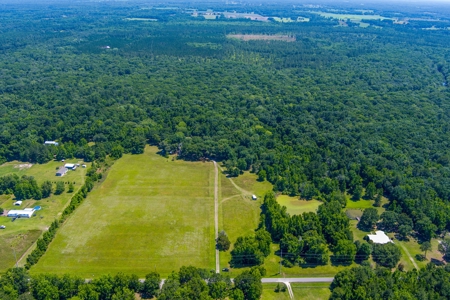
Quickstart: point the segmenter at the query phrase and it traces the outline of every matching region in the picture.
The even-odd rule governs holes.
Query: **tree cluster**
[[[136,292],[142,299],[151,299],[155,297],[162,300],[167,299],[208,300],[219,299],[242,300],[256,300],[260,298],[262,293],[261,277],[265,275],[265,268],[255,267],[238,274],[232,283],[228,276],[190,266],[180,268],[179,272],[173,272],[165,281],[160,289],[161,279],[159,273],[151,272],[145,276],[145,280],[141,281],[136,275],[127,275],[120,273],[113,276],[109,275],[103,275],[98,278],[88,281],[77,276],[65,275],[60,276],[51,274],[28,275],[26,269],[16,268],[7,270],[0,278],[0,299],[5,300],[105,300],[134,300]]]
[[[406,272],[399,271],[391,272],[390,269],[381,267],[374,269],[362,266],[341,271],[335,277],[331,287],[332,292],[330,299],[412,299],[448,299],[450,296],[450,266],[437,267],[433,264],[429,264],[423,269]]]

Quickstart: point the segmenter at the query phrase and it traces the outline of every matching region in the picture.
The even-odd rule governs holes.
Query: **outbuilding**
[[[17,206],[21,206],[22,205],[22,201],[18,200],[20,201],[13,202],[15,203],[13,205]]]
[[[67,173],[68,169],[64,167],[62,167],[56,172],[56,176],[60,176],[60,177],[65,175]]]
[[[257,200],[257,196],[256,195],[252,195],[252,200]]]
[[[7,217],[20,218],[31,218],[35,211],[33,208],[26,208],[23,210],[11,210],[7,213]]]
[[[54,141],[46,141],[45,140],[44,145],[52,145],[57,146],[60,144],[58,142]]]

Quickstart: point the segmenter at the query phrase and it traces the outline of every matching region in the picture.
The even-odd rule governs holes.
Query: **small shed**
[[[65,175],[67,173],[68,169],[64,167],[60,168],[56,173],[56,176],[60,176],[60,177]]]
[[[252,195],[252,200],[257,200],[257,196],[256,195]]]
[[[22,205],[22,201],[18,200],[20,201],[13,202],[15,203],[13,205],[17,206],[21,206]]]
[[[74,169],[75,165],[75,164],[70,163],[66,163],[64,166],[65,168],[70,169]]]

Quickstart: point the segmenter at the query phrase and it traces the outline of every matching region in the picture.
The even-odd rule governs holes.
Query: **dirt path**
[[[218,181],[219,177],[217,163],[213,160],[214,164],[215,174],[214,191],[215,221],[214,219],[215,225],[215,241],[217,241],[218,237],[219,217],[219,211],[218,190]],[[216,269],[216,273],[220,273],[220,262],[219,251],[216,246],[215,253]]]
[[[239,191],[244,195],[252,195],[252,193],[244,189],[243,189],[236,184],[232,179],[231,177],[227,177],[235,188]],[[219,165],[219,169],[220,168],[222,172],[223,170]]]
[[[418,266],[411,255],[410,254],[406,247],[404,245],[400,244],[400,245],[407,255],[414,266],[418,271],[419,269],[419,267]]]

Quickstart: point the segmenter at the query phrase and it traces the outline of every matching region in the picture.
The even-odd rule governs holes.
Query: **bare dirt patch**
[[[14,166],[14,168],[18,168],[19,170],[23,170],[31,168],[33,165],[34,164],[26,163],[24,164],[19,164]]]
[[[226,36],[229,38],[233,38],[245,41],[256,40],[273,40],[289,42],[293,42],[296,40],[295,36],[283,35],[262,35],[264,34],[259,35],[241,34],[230,34]]]

